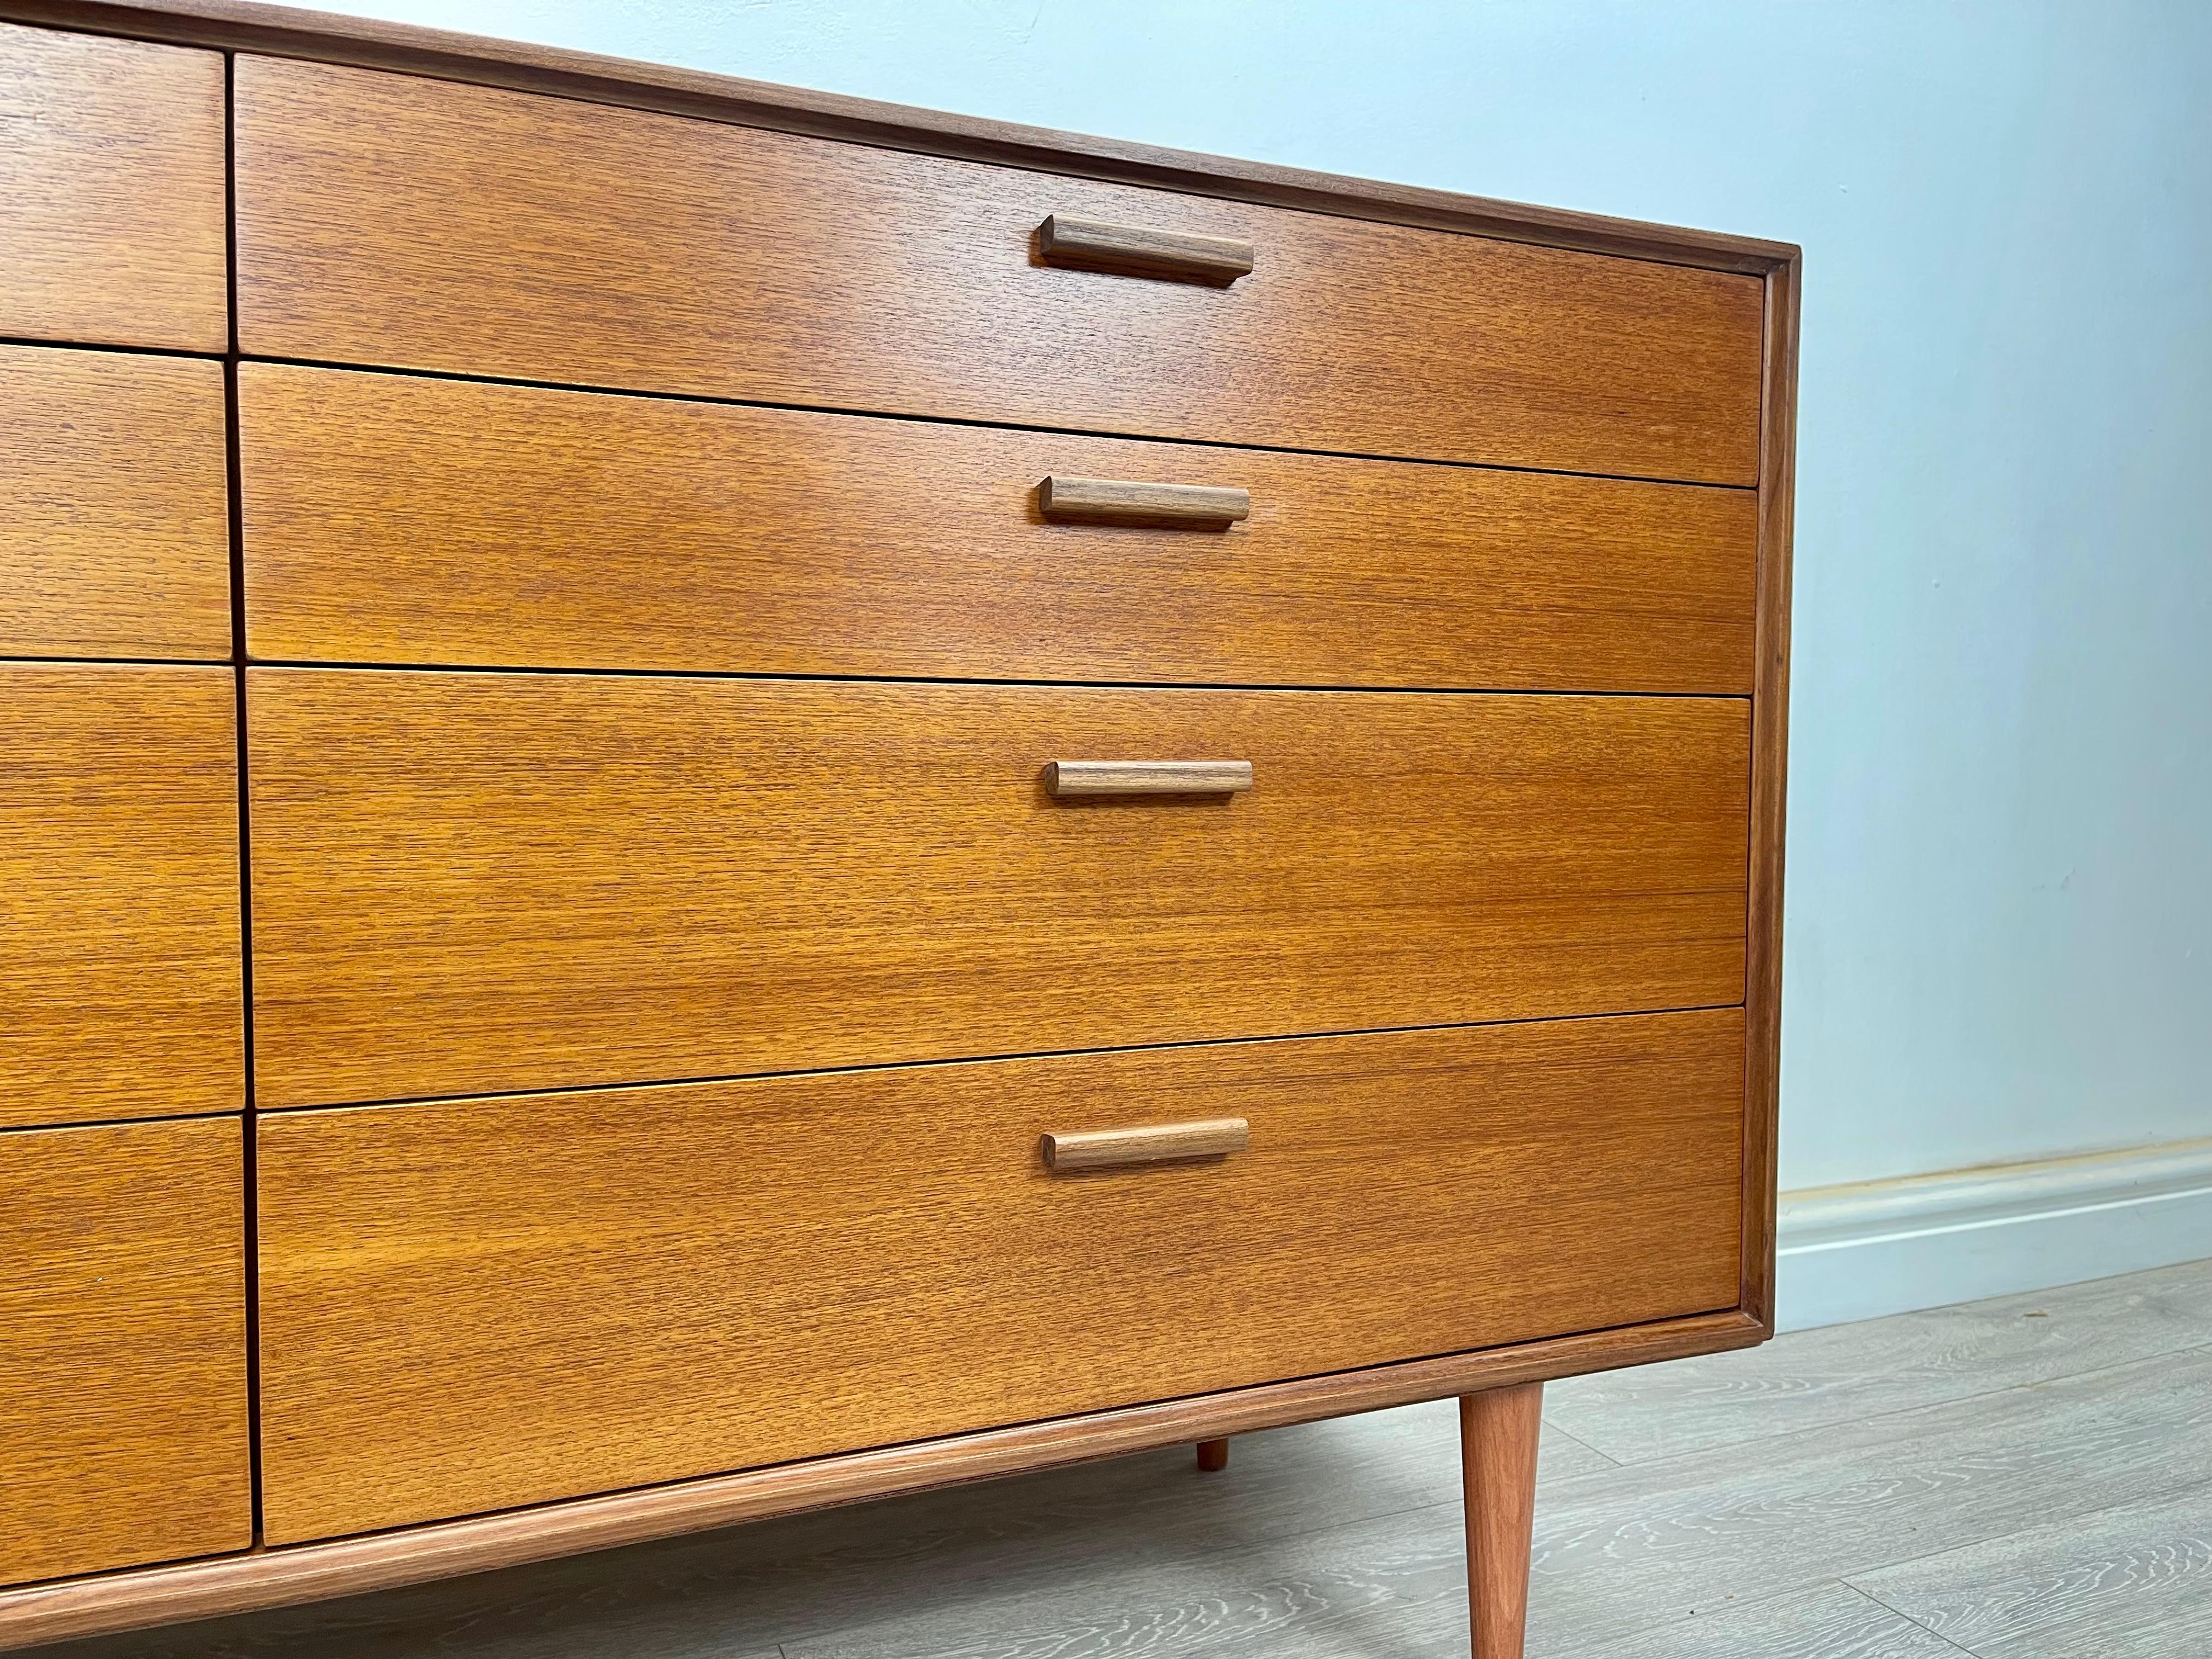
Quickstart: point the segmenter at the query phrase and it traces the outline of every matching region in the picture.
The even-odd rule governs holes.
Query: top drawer
[[[527,94],[337,67],[240,58],[235,90],[240,335],[249,354],[1138,434],[1748,485],[1757,467],[1763,288],[1757,278],[1111,185]],[[1227,286],[1044,265],[1037,228],[1053,215],[1249,242],[1255,268]]]
[[[0,25],[0,337],[222,352],[227,346],[223,63],[218,53]]]

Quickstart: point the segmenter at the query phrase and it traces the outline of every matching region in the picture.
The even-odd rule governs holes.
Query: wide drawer
[[[1739,1289],[1743,1020],[1733,1010],[282,1115],[260,1120],[258,1158],[264,1488],[267,1536],[281,1543],[1160,1398],[1735,1306]],[[1227,1117],[1246,1120],[1249,1146],[1223,1159],[1051,1175],[1039,1158],[1041,1133]]]
[[[247,1399],[241,1125],[234,1119],[0,1133],[0,1583],[17,1583],[242,1548],[252,1542]]]
[[[0,980],[8,1004],[0,1024],[0,1126],[240,1109],[245,1104],[234,680],[230,670],[210,667],[0,665]]]
[[[1758,501],[1741,490],[1103,439],[248,363],[240,374],[247,636],[255,655],[272,659],[1038,679],[1749,692]],[[1184,528],[1045,520],[1038,486],[1046,477],[1245,490],[1249,519]]]
[[[0,656],[230,658],[231,638],[225,396],[222,365],[209,360],[0,346]]]
[[[224,59],[216,52],[2,24],[0,27],[0,336],[222,352],[228,343]]]
[[[989,686],[273,669],[248,672],[258,1088],[263,1105],[282,1106],[1388,1026],[1733,1004],[1743,998],[1749,717],[1745,700]],[[1237,795],[1055,800],[1042,775],[1054,761],[1249,761],[1256,786]]]
[[[1168,437],[1745,484],[1756,482],[1764,289],[1758,278],[1141,189],[392,74],[242,57],[236,65],[237,265],[240,346],[249,354]],[[1228,287],[1045,265],[1037,237],[1048,215],[1250,242],[1256,268]]]

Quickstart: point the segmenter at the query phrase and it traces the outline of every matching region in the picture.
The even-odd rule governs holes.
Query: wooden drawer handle
[[[1184,794],[1222,794],[1249,791],[1254,782],[1253,764],[1247,761],[1054,761],[1047,769],[1047,787],[1054,798]]]
[[[1059,266],[1173,278],[1227,286],[1254,270],[1254,246],[1237,240],[1120,225],[1054,214],[1043,221],[1038,233],[1040,255],[1047,264]]]
[[[1249,516],[1249,493],[1243,489],[1065,477],[1055,475],[1044,478],[1036,488],[1040,511],[1048,521],[1221,530]]]
[[[1223,1157],[1248,1149],[1249,1121],[1240,1117],[1072,1133],[1044,1133],[1041,1148],[1046,1166],[1054,1173]]]

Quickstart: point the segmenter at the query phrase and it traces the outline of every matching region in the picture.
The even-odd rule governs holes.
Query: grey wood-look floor
[[[1795,1334],[1753,1352],[1558,1383],[1548,1391],[1532,1594],[1530,1659],[2201,1659],[2212,1653],[2212,1261],[2030,1295]],[[1454,1411],[1446,1402],[1238,1438],[1227,1474],[1199,1476],[1184,1449],[340,1602],[44,1650],[56,1659],[1464,1659],[1467,1636]]]

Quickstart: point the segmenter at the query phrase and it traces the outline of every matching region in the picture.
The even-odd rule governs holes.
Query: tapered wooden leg
[[[1459,1401],[1474,1659],[1523,1659],[1542,1384],[1531,1383],[1466,1395]]]
[[[1218,1472],[1226,1468],[1229,1459],[1229,1441],[1226,1437],[1200,1442],[1196,1445],[1196,1464],[1200,1471],[1208,1473]]]

